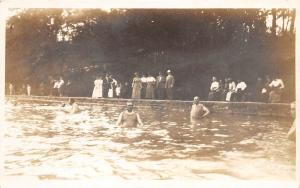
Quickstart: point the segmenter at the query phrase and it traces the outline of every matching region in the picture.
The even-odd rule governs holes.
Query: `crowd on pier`
[[[120,98],[144,99],[169,99],[169,100],[173,99],[173,89],[175,81],[174,77],[169,69],[167,72],[167,76],[163,75],[160,71],[158,75],[159,76],[155,77],[149,73],[148,75],[144,74],[141,76],[135,71],[134,76],[131,82],[126,82],[123,84],[117,81],[111,75],[107,74],[103,79],[100,75],[94,82],[94,87],[92,95],[92,98],[100,98],[104,97],[115,98],[115,97]]]
[[[257,78],[257,82],[250,93],[249,90],[246,82],[239,78],[236,82],[231,78],[229,77],[224,80],[219,80],[218,81],[216,77],[212,77],[212,80],[208,97],[208,101],[234,101],[238,102],[245,101],[249,101],[249,98],[252,98],[251,101],[262,102],[277,103],[282,102],[282,95],[285,87],[282,79],[275,77],[272,81],[269,76],[266,76],[265,81],[261,78]],[[251,92],[252,96],[248,96]]]
[[[91,91],[91,97],[96,99],[99,98],[106,98],[147,99],[170,100],[174,99],[175,78],[171,70],[167,70],[166,72],[159,72],[158,75],[146,74],[141,75],[137,72],[134,73],[132,80],[122,81],[118,80],[111,74],[107,73],[103,75],[98,75],[94,81],[93,91]],[[223,79],[219,79],[215,76],[213,76],[210,84],[209,91],[207,94],[207,101],[234,101],[238,102],[247,101],[274,103],[282,102],[282,96],[285,88],[283,80],[277,76],[275,76],[271,79],[269,75],[263,79],[258,77],[254,86],[254,87],[249,88],[247,84],[244,80],[240,79],[235,80],[230,77]],[[50,79],[47,84],[41,83],[35,91],[34,95],[65,96],[69,96],[74,97],[74,91],[72,91],[72,82],[69,80],[65,81],[61,75],[58,79]],[[31,87],[30,83],[23,84],[19,87],[17,89],[13,83],[7,83],[8,95],[13,95],[17,94],[22,95],[32,95]]]

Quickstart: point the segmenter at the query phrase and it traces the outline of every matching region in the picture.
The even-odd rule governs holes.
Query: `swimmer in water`
[[[18,105],[18,101],[13,99],[11,100],[9,100],[5,103],[8,104],[9,104],[13,106],[17,106]]]
[[[127,102],[126,107],[128,108],[120,114],[116,124],[117,126],[128,127],[137,127],[138,125],[143,126],[143,124],[138,113],[133,111],[133,103],[131,102]]]
[[[210,112],[207,107],[206,107],[202,104],[199,102],[199,97],[197,96],[195,96],[194,99],[190,114],[190,119],[192,124],[199,123],[199,121],[210,113]]]
[[[71,108],[66,111],[69,112],[71,114],[79,113],[80,111],[79,107],[78,106],[78,105],[73,98],[70,98],[68,104]],[[66,107],[65,103],[64,105],[63,103],[62,107]]]
[[[288,139],[295,142],[296,140],[296,126],[295,119],[292,126],[289,130],[287,136]],[[295,117],[295,102],[291,103],[291,114],[294,119]]]

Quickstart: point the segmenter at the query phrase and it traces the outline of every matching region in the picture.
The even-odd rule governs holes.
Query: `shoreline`
[[[236,102],[214,101],[199,101],[203,104],[209,108],[211,112],[230,114],[238,114],[247,115],[262,116],[291,117],[290,108],[290,103],[273,103],[247,102]],[[133,99],[109,98],[105,98],[93,99],[90,97],[67,97],[45,96],[33,96],[11,95],[6,95],[4,99],[12,99],[20,101],[35,101],[57,103],[66,102],[70,98],[74,98],[79,104],[83,104],[87,105],[90,104],[99,105],[108,104],[118,106],[125,106],[126,102]],[[168,109],[178,108],[182,108],[189,111],[193,102],[192,101],[170,100],[160,100],[138,99],[133,100],[135,106],[144,107],[148,106],[153,108]]]

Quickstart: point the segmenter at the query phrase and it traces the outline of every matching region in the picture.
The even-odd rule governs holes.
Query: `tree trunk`
[[[282,32],[283,36],[285,32],[285,12],[286,11],[282,10]]]
[[[276,9],[272,9],[272,23],[271,32],[273,36],[276,36]]]
[[[290,30],[290,34],[294,34],[294,30],[295,18],[295,9],[293,9],[291,13],[291,19]]]
[[[285,9],[283,9],[281,10],[282,22],[282,27],[281,31],[284,36],[285,30],[285,22],[284,24],[285,20]]]
[[[288,31],[288,27],[290,20],[290,16],[289,18],[288,16],[287,21],[285,28],[285,32],[287,33]]]

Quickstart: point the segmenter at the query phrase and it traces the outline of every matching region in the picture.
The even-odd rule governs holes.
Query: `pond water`
[[[157,107],[136,107],[145,125],[143,127],[130,129],[121,128],[114,125],[120,112],[124,110],[124,106],[86,104],[79,107],[84,111],[80,114],[72,115],[63,113],[58,103],[42,102],[20,102],[17,106],[12,105],[7,103],[5,107],[5,134],[4,138],[5,158],[5,175],[12,176],[35,176],[41,179],[85,179],[101,177],[112,177],[120,179],[186,179],[209,180],[231,179],[254,180],[295,180],[295,144],[287,140],[286,134],[291,124],[292,119],[282,118],[218,114],[213,113],[199,125],[192,128],[189,124],[189,109],[165,109]]]

